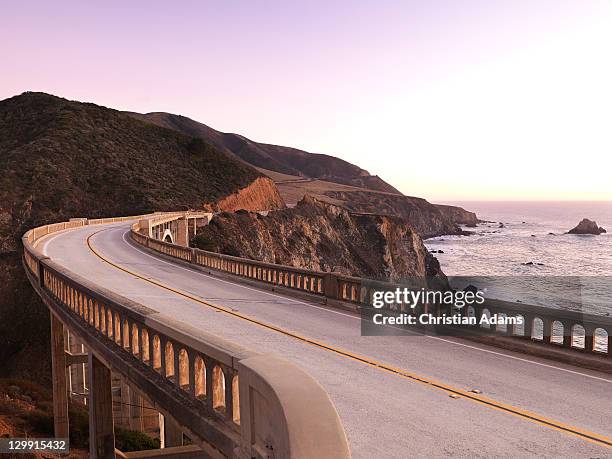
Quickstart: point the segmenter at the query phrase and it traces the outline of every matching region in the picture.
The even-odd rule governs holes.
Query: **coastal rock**
[[[483,221],[479,219],[475,213],[466,210],[460,207],[454,206],[444,205],[438,204],[434,204],[437,209],[446,217],[454,223],[458,225],[463,225],[467,227],[476,227],[478,223],[483,223]]]
[[[405,219],[423,239],[444,235],[459,235],[463,232],[457,223],[456,223],[436,206],[421,198],[399,195],[380,193],[375,193],[365,190],[325,190],[323,196],[307,193],[319,200],[344,207],[353,214],[360,215],[395,216]]]
[[[355,215],[344,208],[321,201],[307,195],[293,208],[274,211],[265,216],[252,212],[224,212],[217,214],[210,224],[201,228],[191,242],[194,247],[226,254],[317,271],[336,272],[346,275],[399,282],[403,279],[434,277],[446,285],[446,279],[436,258],[427,250],[415,229],[404,218],[378,215]]]
[[[598,235],[607,232],[604,228],[598,226],[596,222],[588,219],[584,218],[577,226],[570,230],[567,234],[585,234]]]

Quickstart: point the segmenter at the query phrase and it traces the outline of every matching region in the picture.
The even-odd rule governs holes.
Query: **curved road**
[[[128,242],[129,223],[86,227],[51,235],[38,246],[51,258],[80,275],[133,300],[260,353],[274,353],[297,364],[316,378],[330,395],[344,424],[354,458],[410,457],[612,457],[612,449],[604,444],[612,438],[612,378],[608,375],[453,339],[430,336],[395,336],[361,337],[359,318],[355,315],[213,277],[154,256]],[[455,398],[431,381],[462,390],[478,389],[495,403],[485,404],[464,396]],[[376,366],[376,361],[400,369],[401,375]],[[277,330],[243,319],[240,315],[274,326]],[[351,355],[367,357],[368,363],[355,359]],[[237,315],[229,314],[214,306],[233,310]]]

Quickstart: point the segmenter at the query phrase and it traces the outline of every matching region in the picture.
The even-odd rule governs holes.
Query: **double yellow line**
[[[333,353],[342,357],[360,362],[371,367],[447,392],[489,407],[574,436],[601,446],[612,448],[612,439],[603,435],[598,434],[570,425],[556,421],[526,410],[491,399],[487,397],[421,376],[379,361],[338,348],[299,334],[256,319],[240,313],[228,308],[210,303],[195,296],[146,277],[117,264],[105,257],[92,245],[91,240],[95,235],[104,230],[100,230],[88,236],[87,243],[90,250],[101,260],[115,268],[144,281],[200,304],[259,326],[274,331]]]

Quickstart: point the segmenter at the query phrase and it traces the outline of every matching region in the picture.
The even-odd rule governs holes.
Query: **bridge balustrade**
[[[231,256],[193,248],[184,247],[153,239],[140,233],[139,222],[132,226],[131,236],[135,242],[158,252],[204,268],[225,272],[236,276],[321,297],[329,303],[340,302],[354,305],[359,308],[372,306],[374,291],[391,290],[406,287],[402,284],[378,281],[339,274],[314,271]],[[550,345],[580,350],[587,353],[610,357],[612,353],[612,317],[603,316],[543,307],[487,299],[485,305],[475,309],[475,315],[479,318],[483,314],[513,317],[522,316],[526,321],[521,325],[493,326],[486,327],[488,332],[520,339],[526,339]],[[393,310],[415,313],[419,311],[407,311],[405,304],[384,305]],[[153,219],[180,218],[182,214],[174,214],[168,216],[161,214]],[[577,326],[585,328],[586,332],[582,338],[574,332]],[[461,313],[469,315],[468,308]],[[437,314],[443,312],[438,306]],[[473,328],[481,328],[478,324]]]
[[[51,233],[93,224],[112,223],[146,217],[138,216],[56,223],[28,231],[23,238],[25,268],[31,283],[55,317],[84,340],[90,352],[112,369],[120,372],[138,387],[164,415],[174,419],[193,441],[210,451],[210,447],[227,457],[246,458],[284,457],[293,458],[326,457],[350,458],[350,452],[344,431],[334,407],[325,391],[313,378],[297,367],[275,356],[257,354],[113,293],[70,271],[39,252],[35,247],[37,240]],[[178,259],[191,260],[192,252],[182,247],[156,241],[139,234],[132,234],[134,240],[148,243],[155,250]]]

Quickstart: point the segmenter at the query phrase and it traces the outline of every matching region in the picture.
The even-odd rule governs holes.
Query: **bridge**
[[[96,220],[78,219],[32,229],[23,236],[24,264],[30,281],[51,312],[55,436],[67,438],[69,429],[67,411],[69,394],[83,394],[90,413],[90,457],[180,457],[295,458],[488,456],[601,457],[611,454],[612,443],[610,358],[612,318],[535,307],[523,314],[525,326],[501,327],[491,336],[464,338],[423,334],[395,336],[362,336],[359,310],[371,304],[373,291],[395,286],[369,280],[265,263],[189,248],[188,241],[198,225],[207,224],[212,214],[175,212]],[[158,413],[157,428],[164,447],[157,452],[123,453],[114,449],[114,424],[121,421],[144,429],[143,409],[134,414],[133,406]],[[520,314],[513,304],[490,301],[472,314]],[[87,360],[81,379],[72,377],[72,370]],[[80,344],[80,353],[67,345],[75,341]]]

